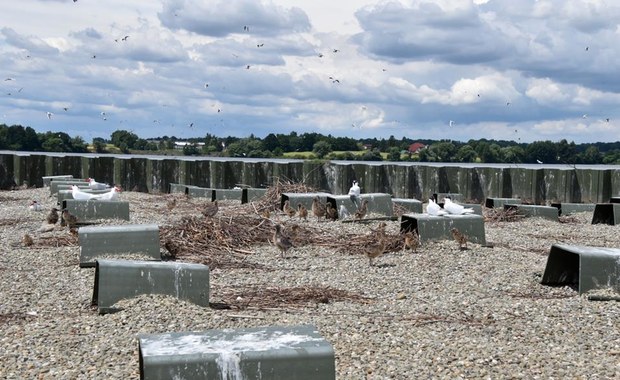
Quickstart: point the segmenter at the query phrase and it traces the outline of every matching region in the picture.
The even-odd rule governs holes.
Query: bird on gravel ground
[[[47,223],[53,225],[57,223],[59,219],[58,209],[56,208],[52,208],[46,218]]]
[[[64,221],[64,222],[69,228],[70,229],[76,227],[78,219],[76,215],[71,214],[68,209],[63,209],[62,213],[62,217]]]
[[[366,246],[365,249],[365,253],[369,260],[369,265],[374,266],[373,260],[381,255],[385,252],[386,244],[384,236],[380,236],[378,233],[378,240],[375,242]]]
[[[307,221],[308,215],[308,211],[306,207],[300,203],[299,202],[297,206],[298,208],[298,214],[300,219],[305,219],[303,220]]]
[[[33,239],[32,238],[29,234],[24,234],[23,239],[22,237],[22,242],[23,246],[28,247],[32,246],[34,243]]]
[[[177,200],[176,198],[172,198],[174,199],[168,201],[167,203],[167,207],[168,211],[172,211],[176,206],[177,202]]]
[[[336,221],[338,218],[338,213],[336,209],[332,207],[331,203],[327,202],[326,205],[326,218],[332,220],[332,221]]]
[[[461,215],[464,214],[471,214],[475,211],[471,208],[466,208],[463,206],[453,202],[452,201],[450,197],[445,197],[444,200],[444,210],[451,214]]]
[[[460,231],[456,228],[452,228],[451,231],[453,237],[459,246],[459,250],[467,249],[467,237]]]
[[[320,200],[319,196],[315,196],[313,199],[312,206],[312,210],[313,214],[317,217],[317,222],[322,217],[324,217],[326,213],[326,209],[325,205],[320,202]]]
[[[292,207],[290,205],[289,199],[284,202],[283,210],[288,216],[292,218],[296,214],[296,210]]]
[[[366,215],[368,211],[368,201],[367,199],[363,199],[361,205],[359,208],[355,213],[355,219],[359,220],[363,219]]]
[[[403,251],[407,249],[410,249],[416,252],[419,245],[419,240],[416,233],[410,231],[410,232],[405,233],[404,238]]]
[[[217,213],[219,209],[217,200],[215,200],[205,205],[202,211],[202,214],[206,217],[214,217]]]
[[[285,257],[286,251],[292,247],[292,243],[288,236],[284,235],[282,231],[282,227],[280,224],[276,224],[273,238],[276,245],[280,251],[282,259]]]

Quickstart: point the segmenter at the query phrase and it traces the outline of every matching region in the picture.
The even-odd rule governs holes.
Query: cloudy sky
[[[311,132],[353,137],[448,138],[461,141],[484,138],[529,142],[537,140],[588,142],[620,140],[620,3],[615,0],[399,0],[386,1],[336,0],[22,0],[3,2],[0,17],[0,123],[30,126],[39,132],[62,131],[85,138],[106,137],[118,129],[130,130],[142,137],[173,136],[181,137],[266,135],[270,133]]]

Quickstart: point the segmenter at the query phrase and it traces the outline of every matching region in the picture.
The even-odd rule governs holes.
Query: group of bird
[[[443,199],[444,202],[443,207],[436,203],[435,199],[431,197],[427,206],[427,214],[435,216],[441,216],[450,214],[455,215],[473,214],[474,210],[471,208],[467,208],[459,204],[455,203],[450,199],[452,198],[448,196]]]
[[[119,199],[118,193],[123,190],[118,186],[110,186],[106,184],[97,182],[97,181],[91,178],[88,178],[88,190],[110,190],[100,194],[87,192],[80,189],[78,186],[74,185],[71,186],[72,195],[73,199],[78,200],[94,200],[115,201]]]

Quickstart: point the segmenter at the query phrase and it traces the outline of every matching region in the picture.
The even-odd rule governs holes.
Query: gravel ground
[[[431,242],[420,247],[417,252],[390,253],[376,259],[376,266],[369,266],[367,257],[337,253],[329,247],[308,246],[291,249],[288,259],[281,259],[276,248],[268,244],[254,247],[247,260],[271,269],[215,269],[211,271],[212,301],[217,301],[218,291],[245,285],[260,287],[330,286],[370,298],[367,302],[349,301],[311,304],[300,307],[285,306],[267,310],[214,310],[162,296],[143,296],[119,302],[120,312],[100,316],[90,305],[94,281],[94,268],[78,268],[78,245],[52,247],[43,245],[58,238],[72,239],[67,230],[39,231],[49,209],[54,206],[55,199],[49,197],[49,188],[1,192],[0,269],[0,379],[139,379],[137,334],[280,325],[313,324],[334,347],[338,379],[397,379],[448,378],[605,379],[620,378],[620,302],[592,302],[569,287],[547,287],[539,284],[552,243],[620,247],[618,226],[590,225],[591,214],[578,214],[571,223],[559,223],[531,217],[517,222],[485,223],[486,239],[494,248],[469,243],[468,250],[459,250],[454,241]],[[171,196],[123,192],[120,199],[130,201],[132,223],[172,224],[188,213],[199,215],[199,210],[180,206],[168,212],[166,205]],[[311,217],[310,226],[365,234],[378,224],[318,223]],[[28,203],[35,198],[46,208],[42,213],[28,210]],[[32,236],[36,245],[26,248],[20,243],[25,232]],[[388,222],[388,232],[398,232],[399,222]],[[235,202],[223,202],[222,208],[235,207]],[[123,222],[104,221],[110,225]]]

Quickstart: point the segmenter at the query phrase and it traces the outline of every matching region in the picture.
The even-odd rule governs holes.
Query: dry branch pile
[[[485,222],[495,222],[493,223],[502,222],[513,222],[518,221],[525,217],[524,215],[518,213],[518,210],[515,208],[510,208],[506,209],[500,208],[486,208],[484,211],[484,216]]]

